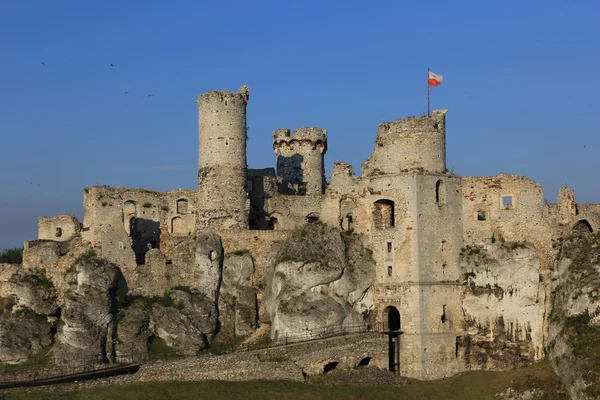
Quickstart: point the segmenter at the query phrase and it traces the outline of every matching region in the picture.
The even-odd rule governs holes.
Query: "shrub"
[[[152,207],[152,204],[149,202],[145,202],[141,205],[143,206],[141,207],[148,208]]]
[[[20,264],[22,263],[23,255],[23,248],[10,248],[12,249],[7,249],[0,253],[0,263]]]

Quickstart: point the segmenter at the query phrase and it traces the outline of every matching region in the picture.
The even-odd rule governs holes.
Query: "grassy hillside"
[[[494,393],[504,393],[510,387],[518,391],[537,388],[543,391],[543,399],[567,399],[566,395],[560,383],[547,362],[542,362],[531,366],[508,372],[486,372],[480,371],[463,373],[448,379],[424,382],[415,380],[404,386],[389,386],[335,387],[300,383],[263,381],[241,382],[219,382],[215,381],[193,382],[172,382],[154,383],[67,392],[7,393],[5,399],[84,399],[88,400],[107,399],[149,400],[156,399],[219,399],[242,398],[246,400],[263,400],[273,398],[280,400],[312,399],[368,399],[397,398],[405,400],[444,399],[448,400],[461,399],[494,399]]]

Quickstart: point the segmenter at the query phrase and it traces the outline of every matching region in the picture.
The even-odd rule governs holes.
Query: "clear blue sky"
[[[24,239],[36,239],[37,216],[73,213],[82,217],[82,187],[98,184],[165,190],[196,187],[197,141],[197,96],[206,91],[220,89],[236,90],[244,83],[252,89],[248,112],[249,135],[248,158],[250,168],[274,167],[271,131],[280,127],[319,126],[329,130],[329,150],[326,156],[327,174],[335,160],[347,160],[360,174],[360,166],[373,149],[378,123],[426,112],[426,68],[445,76],[442,86],[432,89],[432,108],[449,108],[447,130],[448,168],[461,175],[494,175],[502,172],[526,175],[544,185],[547,199],[554,203],[559,188],[566,183],[575,189],[578,202],[600,202],[598,112],[600,105],[599,1],[368,1],[101,1],[20,1],[2,2],[0,24],[0,248],[21,246]]]

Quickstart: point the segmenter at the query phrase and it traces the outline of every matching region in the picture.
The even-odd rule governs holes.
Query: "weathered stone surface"
[[[310,338],[325,328],[356,326],[365,322],[361,314],[368,307],[369,301],[364,299],[368,289],[375,280],[371,262],[365,249],[361,250],[361,241],[355,238],[348,246],[338,231],[321,224],[309,224],[308,226],[294,233],[290,239],[279,244],[273,256],[275,266],[272,275],[268,277],[265,303],[271,318],[271,337],[275,340],[298,340]],[[366,262],[366,265],[356,266],[357,262]]]
[[[196,266],[198,272],[196,278],[191,282],[190,287],[205,295],[206,297],[215,302],[217,301],[222,276],[223,256],[223,250],[220,237],[216,233],[208,232],[203,232],[197,234],[195,254]]]
[[[175,289],[163,297],[146,298],[140,297],[134,298],[130,305],[121,311],[122,315],[118,323],[117,330],[118,341],[116,347],[117,355],[124,358],[137,360],[142,359],[147,355],[153,337],[158,337],[164,340],[167,346],[171,347],[178,353],[184,355],[195,355],[201,350],[207,347],[216,334],[218,313],[215,304],[200,293],[192,292],[186,287],[185,290]]]
[[[533,246],[520,243],[497,243],[484,246],[472,246],[464,248],[461,257],[461,268],[467,284],[462,303],[467,334],[462,340],[460,352],[466,363],[467,368],[498,370],[514,368],[530,361],[538,360],[544,357],[544,334],[545,288],[540,279],[540,265],[536,250]]]
[[[182,354],[187,355],[195,355],[202,349],[208,346],[208,342],[206,336],[202,331],[200,327],[195,324],[193,320],[186,315],[175,308],[169,307],[165,307],[159,304],[153,304],[150,313],[150,329],[159,337],[165,341],[168,346],[172,347]]]
[[[115,346],[115,352],[120,361],[145,359],[148,353],[149,347],[149,342],[151,337],[149,311],[145,302],[140,299],[136,299],[131,305],[124,310],[121,310],[122,314],[117,326],[117,340]]]
[[[56,291],[53,284],[46,276],[44,270],[18,270],[10,279],[10,292],[14,299],[18,307],[22,307],[30,309],[39,314],[54,315],[58,310]]]
[[[83,357],[94,357],[99,360],[108,361],[113,357],[114,353],[113,343],[115,326],[116,300],[119,290],[124,290],[124,282],[119,267],[104,260],[92,258],[78,263],[70,274],[73,279],[71,289],[66,293],[64,306],[61,315],[61,321],[56,338],[55,354],[58,362],[72,362]]]
[[[565,239],[561,246],[559,256],[555,265],[553,280],[552,307],[550,318],[548,342],[550,350],[550,360],[556,373],[560,377],[572,399],[596,399],[600,397],[600,333],[600,235],[588,233],[576,235]]]
[[[252,285],[252,277],[254,269],[254,263],[251,255],[247,252],[242,254],[226,254],[223,266],[223,278],[220,290],[219,301],[219,318],[221,322],[221,326],[220,333],[239,336],[251,334],[256,328],[258,315],[256,294]]]
[[[0,263],[0,297],[5,297],[11,294],[11,285],[9,281],[13,274],[17,272],[21,268],[19,264]]]
[[[45,318],[41,318],[31,313],[25,312],[0,316],[0,362],[22,362],[51,344],[52,339],[51,330],[51,326]]]

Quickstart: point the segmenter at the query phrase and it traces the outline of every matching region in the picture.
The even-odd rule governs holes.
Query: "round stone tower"
[[[247,134],[246,115],[246,106],[249,99],[249,88],[243,85],[237,92],[215,91],[204,93],[198,97],[197,102],[199,109],[199,151],[197,216],[198,230],[209,229],[248,229],[248,214],[247,195],[245,190],[247,166],[246,153]]]
[[[422,170],[428,172],[441,173],[446,172],[445,114],[448,110],[434,110],[430,117],[411,117],[389,123],[380,123],[378,131],[375,148],[370,158],[363,163],[362,170],[364,175],[371,176],[400,173],[415,170]]]
[[[283,179],[280,191],[287,194],[319,195],[323,193],[325,180],[324,173],[324,155],[327,149],[327,130],[314,127],[300,127],[291,136],[288,128],[273,130],[273,145],[277,161],[277,175]]]

